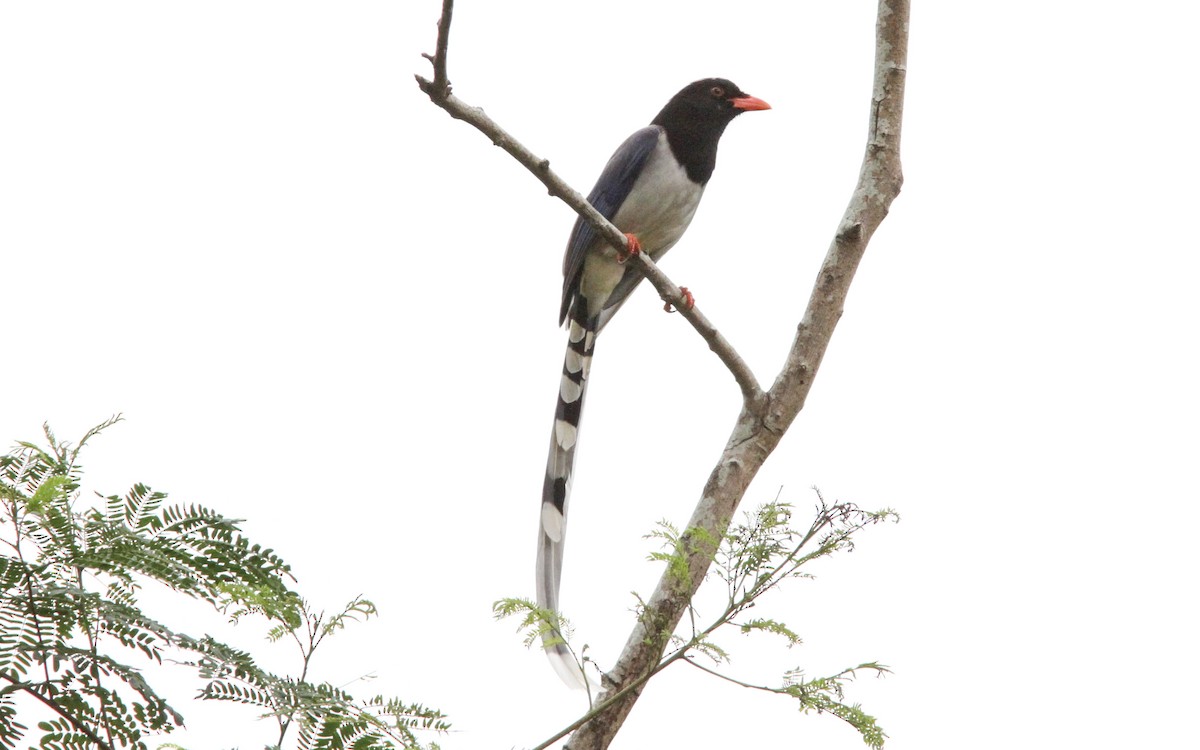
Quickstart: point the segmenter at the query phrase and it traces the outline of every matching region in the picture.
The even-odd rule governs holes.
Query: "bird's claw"
[[[629,260],[632,256],[640,254],[642,250],[640,242],[636,235],[632,233],[624,233],[627,240],[627,248],[625,252],[618,251],[617,260],[617,264],[623,264]]]
[[[694,295],[689,291],[687,287],[680,287],[680,293],[683,298],[683,307],[690,310],[694,307],[695,303]],[[668,313],[673,313],[675,310],[671,302],[667,302],[664,306],[664,311]]]

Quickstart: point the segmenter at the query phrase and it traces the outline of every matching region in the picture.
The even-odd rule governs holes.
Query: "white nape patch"
[[[568,347],[565,356],[564,363],[567,370],[572,373],[580,372],[583,367],[583,356],[573,349]]]
[[[541,522],[544,533],[555,543],[560,543],[562,540],[564,520],[563,516],[553,504],[549,503],[543,503],[542,507]]]
[[[577,433],[577,428],[564,420],[556,420],[555,425],[555,434],[557,443],[562,450],[569,450],[575,445]]]
[[[578,384],[571,380],[568,376],[564,375],[561,379],[560,388],[560,399],[565,403],[572,403],[579,399],[583,390],[582,385]]]
[[[572,343],[577,343],[585,337],[585,330],[576,321],[572,320],[569,327],[569,338]],[[591,333],[586,334],[590,337]],[[590,344],[590,338],[589,339],[589,346]]]

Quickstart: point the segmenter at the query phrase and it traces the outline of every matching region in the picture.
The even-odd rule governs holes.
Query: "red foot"
[[[695,304],[694,295],[689,291],[687,287],[680,287],[680,293],[684,299],[684,307],[689,310],[693,308]],[[675,311],[671,303],[667,302],[664,306],[664,311],[668,313],[673,313]]]
[[[632,256],[640,254],[642,250],[640,242],[635,234],[631,233],[625,233],[628,243],[626,252],[618,252],[617,259],[618,264],[623,264],[629,260]]]

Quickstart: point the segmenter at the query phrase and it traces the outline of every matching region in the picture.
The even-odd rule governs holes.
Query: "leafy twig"
[[[69,722],[74,729],[84,735],[95,744],[98,750],[112,750],[112,745],[106,742],[81,721],[71,712],[67,710],[58,702],[42,694],[34,689],[34,685],[20,682],[7,674],[0,672],[0,676],[12,683],[15,688],[24,693],[33,697]]]

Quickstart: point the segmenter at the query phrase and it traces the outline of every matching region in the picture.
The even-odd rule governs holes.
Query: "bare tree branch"
[[[497,124],[480,108],[471,106],[454,96],[445,73],[450,17],[454,0],[443,0],[443,14],[439,22],[438,51],[433,57],[425,55],[433,64],[436,77],[431,81],[419,75],[415,77],[420,88],[436,104],[452,116],[475,127],[529,170],[547,187],[550,195],[559,198],[590,223],[600,236],[616,248],[624,252],[628,243],[626,236],[591,205],[584,196],[575,190],[550,169],[549,160],[537,156]],[[663,301],[673,306],[691,324],[730,371],[742,392],[744,403],[757,414],[764,414],[767,399],[749,366],[710,321],[694,306],[688,307],[678,285],[674,284],[645,253],[632,256],[630,262],[639,262],[641,272],[656,289]]]
[[[899,152],[906,66],[910,0],[878,0],[875,70],[868,138],[857,186],[831,243],[784,366],[770,390],[764,395],[746,364],[719,333],[697,310],[684,308],[677,288],[643,255],[635,256],[662,298],[677,307],[730,369],[743,393],[744,404],[721,457],[711,473],[687,529],[698,529],[683,536],[688,555],[688,576],[683,580],[668,570],[660,580],[614,668],[606,676],[607,694],[600,698],[606,710],[597,713],[576,731],[567,746],[576,750],[601,750],[608,746],[642,692],[647,675],[661,668],[664,649],[710,567],[714,550],[704,540],[721,539],[753,478],[803,407],[844,306],[849,287],[867,245],[901,188],[902,176]],[[480,130],[537,176],[549,189],[588,221],[614,248],[625,249],[626,237],[549,169],[549,161],[537,157],[476,108],[467,105],[451,95],[445,65],[452,0],[444,0],[432,82],[417,75],[418,84],[434,103]]]
[[[417,77],[421,84],[422,90],[426,90],[426,85],[432,87],[442,97],[449,96],[450,92],[447,69],[449,31],[453,13],[453,0],[443,0],[443,8],[438,24],[438,34],[435,55],[422,54],[432,63],[434,70],[434,78],[432,82],[426,81],[419,76]]]

